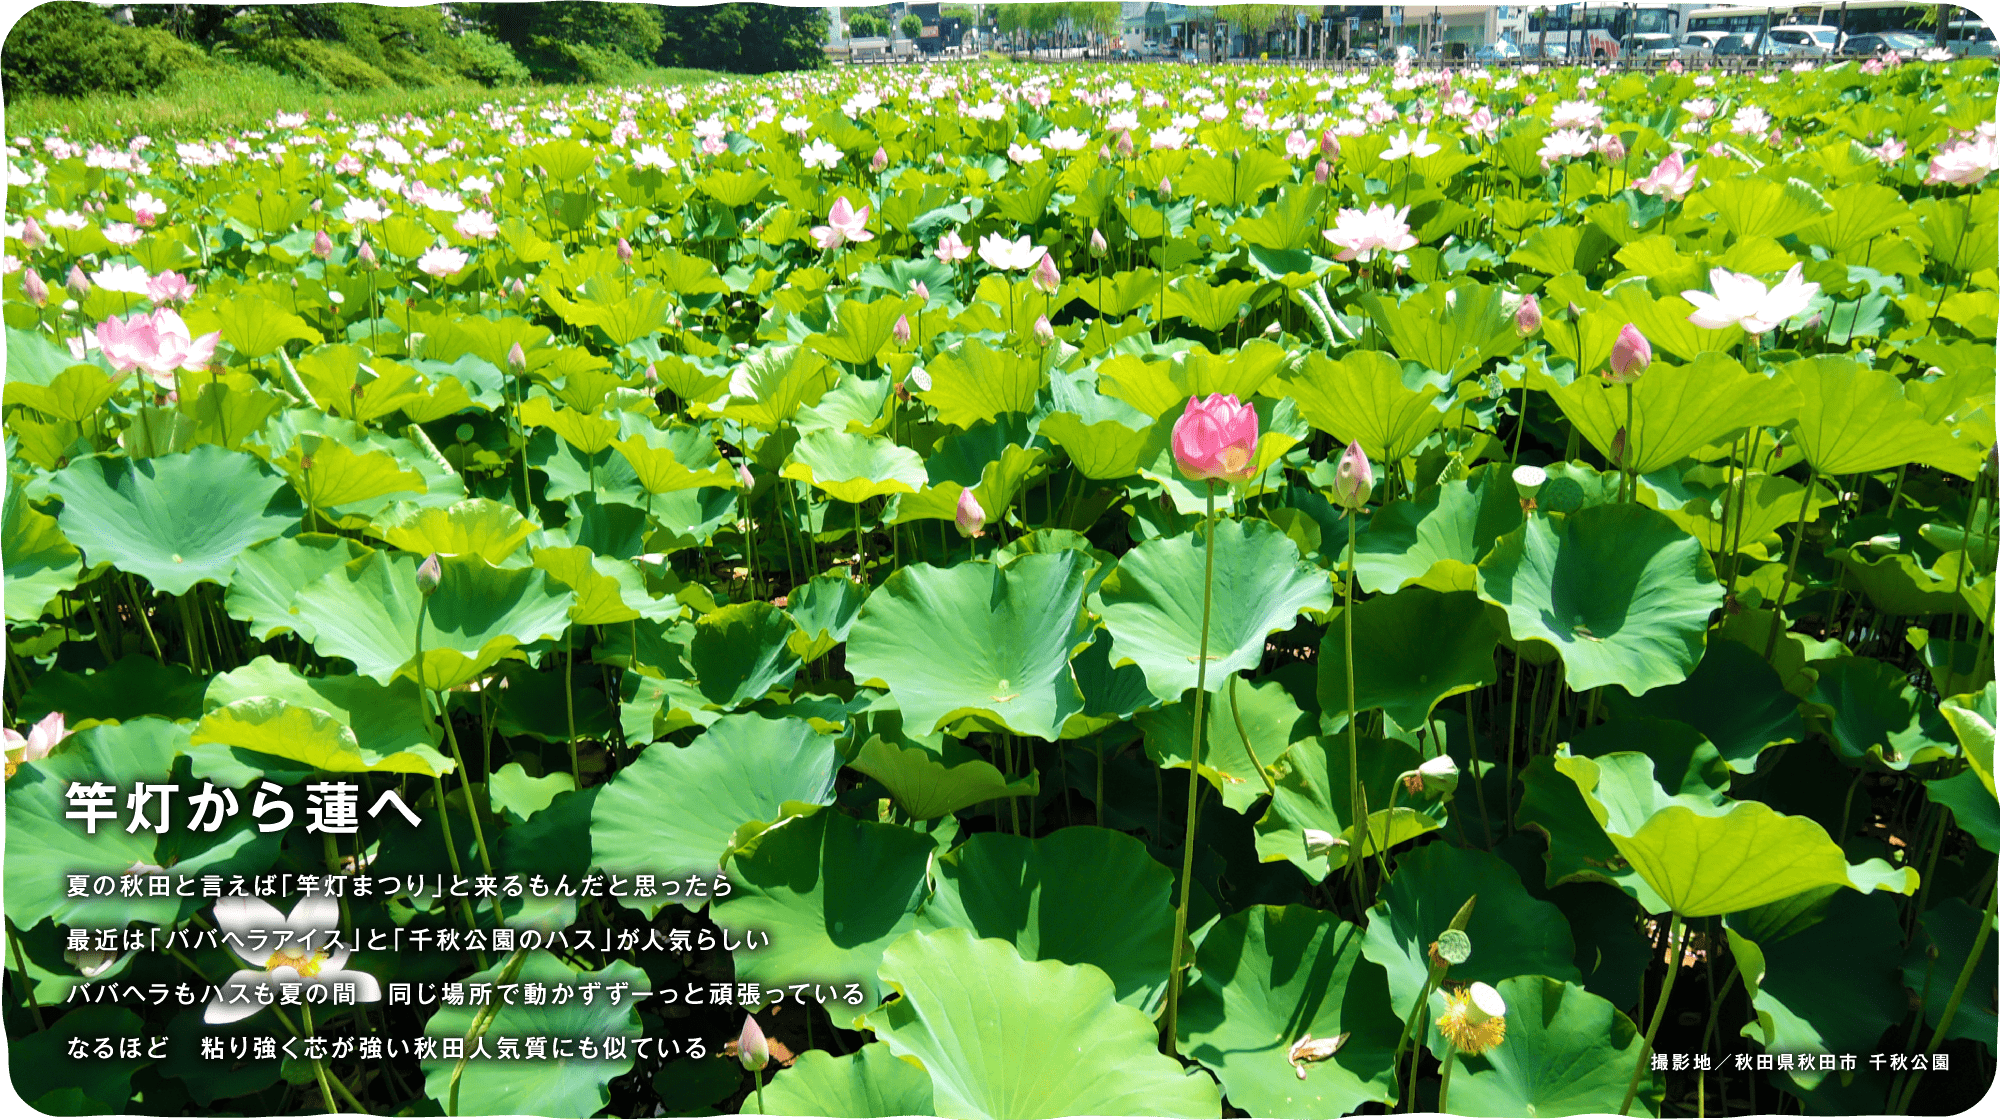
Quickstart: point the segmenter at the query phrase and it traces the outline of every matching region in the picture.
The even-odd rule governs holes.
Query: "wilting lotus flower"
[[[1230,394],[1213,394],[1206,398],[1190,397],[1183,414],[1174,424],[1171,441],[1174,455],[1182,473],[1192,480],[1246,481],[1252,476],[1259,431],[1255,409]]]
[[[1060,285],[1060,276],[1051,256],[1045,252],[1041,257],[1031,278],[1032,282],[1037,289],[1048,294],[1053,294]]]
[[[11,729],[0,729],[0,745],[4,745],[6,777],[11,778],[20,764],[41,759],[71,734],[66,728],[64,713],[50,712],[30,728],[26,737]]]
[[[317,895],[302,899],[288,917],[261,899],[239,896],[224,897],[214,904],[214,922],[231,949],[250,967],[233,972],[207,1006],[203,1017],[206,1024],[224,1024],[247,1018],[278,999],[283,984],[300,984],[310,988],[353,983],[357,1001],[374,1002],[382,998],[378,981],[367,973],[343,968],[351,952],[347,947],[332,945],[340,925],[339,901],[331,896]],[[325,999],[301,996],[311,1003],[323,1003]]]
[[[419,258],[417,264],[419,270],[430,276],[441,279],[448,277],[464,269],[469,262],[469,255],[462,250],[444,247],[434,247],[425,251]]]
[[[859,211],[855,211],[845,196],[837,198],[830,209],[827,226],[812,227],[811,232],[818,246],[823,249],[835,248],[847,242],[865,242],[873,239],[873,235],[866,227],[872,207],[864,205]]]
[[[202,369],[212,359],[221,331],[211,332],[198,339],[191,338],[189,330],[177,314],[169,308],[158,308],[150,313],[134,313],[122,322],[116,317],[107,318],[95,331],[99,346],[113,368],[122,372],[138,367],[165,387],[173,387],[172,374],[177,370],[193,372]]]
[[[1652,350],[1649,342],[1634,324],[1626,323],[1618,336],[1611,352],[1608,380],[1614,383],[1629,383],[1637,380],[1652,361]]]
[[[1406,221],[1409,210],[1407,206],[1399,210],[1386,205],[1370,207],[1366,212],[1346,207],[1338,212],[1335,229],[1323,231],[1325,239],[1342,248],[1336,257],[1344,261],[1372,255],[1377,249],[1400,252],[1418,245],[1418,239],[1411,234]]]
[[[1446,992],[1447,1010],[1437,1021],[1438,1030],[1460,1053],[1471,1055],[1483,1054],[1504,1042],[1506,1005],[1497,990],[1482,982],[1476,982],[1463,991]]]
[[[1542,324],[1542,316],[1537,299],[1531,292],[1524,299],[1515,316],[1516,330],[1519,336],[1525,338],[1537,332]]]
[[[956,505],[955,522],[958,530],[962,536],[969,538],[982,537],[987,515],[971,489],[964,489]]]
[[[1681,153],[1676,151],[1668,155],[1645,177],[1632,184],[1643,193],[1653,196],[1663,195],[1673,200],[1680,200],[1695,186],[1699,165],[1685,166]]]
[[[1695,290],[1683,291],[1681,295],[1697,308],[1688,318],[1694,325],[1710,329],[1720,329],[1736,324],[1751,335],[1761,335],[1803,311],[1820,289],[1820,284],[1803,282],[1802,264],[1794,264],[1779,283],[1767,291],[1763,283],[1752,277],[1717,268],[1711,270],[1712,294]]]
[[[966,260],[974,251],[959,238],[956,231],[951,231],[941,237],[934,252],[936,257],[944,263],[951,264]]]
[[[1346,509],[1357,510],[1366,505],[1374,485],[1372,466],[1357,440],[1349,443],[1339,462],[1333,486],[1334,499]]]

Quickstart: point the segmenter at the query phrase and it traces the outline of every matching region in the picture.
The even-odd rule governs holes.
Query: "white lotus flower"
[[[1769,289],[1756,278],[1719,268],[1711,270],[1711,293],[1689,290],[1680,294],[1697,308],[1688,318],[1694,325],[1710,329],[1721,329],[1735,324],[1754,336],[1766,333],[1804,310],[1819,291],[1820,284],[1803,282],[1802,264],[1794,264],[1777,285]]]
[[[375,1002],[383,998],[378,982],[371,974],[343,968],[350,954],[348,947],[328,948],[338,931],[340,912],[337,899],[317,895],[301,900],[288,917],[261,899],[235,896],[218,899],[213,908],[219,935],[249,967],[233,972],[204,1012],[204,1023],[222,1024],[245,1019],[281,997],[276,985],[295,983],[316,987],[352,982],[358,1002]]]
[[[978,248],[979,257],[991,267],[1003,270],[1025,270],[1035,267],[1046,250],[1034,244],[1030,237],[1025,235],[1011,242],[998,234],[990,234],[981,239]]]

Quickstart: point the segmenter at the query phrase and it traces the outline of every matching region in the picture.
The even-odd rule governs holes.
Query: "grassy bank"
[[[141,133],[157,138],[257,127],[282,111],[322,116],[329,110],[349,119],[409,113],[428,115],[490,103],[535,101],[575,94],[594,87],[565,85],[488,88],[474,84],[415,89],[332,92],[261,66],[238,65],[186,74],[155,93],[134,97],[102,95],[86,98],[22,97],[0,105],[6,135],[36,135],[57,128],[75,140],[111,140]],[[651,68],[623,85],[677,86],[702,83],[732,76],[704,70]]]

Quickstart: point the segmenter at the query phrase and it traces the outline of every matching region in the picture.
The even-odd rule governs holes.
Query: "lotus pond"
[[[1996,1029],[1994,720],[1996,133],[1990,61],[1731,72],[966,67],[843,71],[366,120],[282,115],[244,134],[135,137],[113,147],[12,136],[5,254],[6,1022],[19,1094],[46,1112],[940,1116],[986,1120],[1085,1114],[1307,1117],[1431,1109],[1483,1116],[1947,1113],[1972,1107],[1992,1080]]]

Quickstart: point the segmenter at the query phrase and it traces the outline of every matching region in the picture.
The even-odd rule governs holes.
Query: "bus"
[[[1683,15],[1690,5],[1595,2],[1548,6],[1531,11],[1528,16],[1524,43],[1540,41],[1545,26],[1550,41],[1564,43],[1573,59],[1613,60],[1620,56],[1620,44],[1628,34],[1667,33],[1679,41],[1684,34]]]
[[[1842,36],[1911,28],[1929,20],[1934,5],[1906,3],[1901,0],[1851,0],[1847,3],[1794,6],[1728,6],[1703,8],[1689,15],[1686,31],[1691,32],[1711,31],[1760,33],[1769,28],[1790,24],[1829,26],[1838,29]]]

